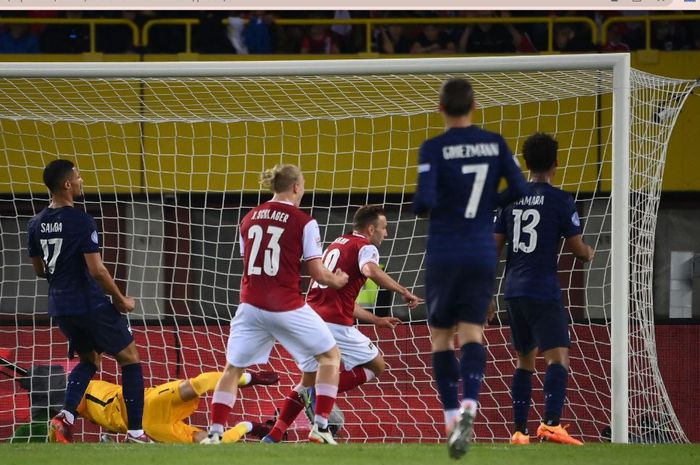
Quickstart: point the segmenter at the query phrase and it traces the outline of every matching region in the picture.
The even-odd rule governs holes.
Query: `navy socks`
[[[142,430],[142,420],[144,401],[144,385],[141,363],[135,363],[121,367],[122,375],[123,396],[127,411],[128,425],[128,430]]]

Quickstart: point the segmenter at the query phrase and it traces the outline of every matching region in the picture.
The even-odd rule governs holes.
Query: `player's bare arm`
[[[123,313],[129,313],[135,309],[135,299],[122,294],[103,262],[99,253],[83,254],[90,274],[98,283],[106,293],[113,297],[113,303],[118,310]]]
[[[35,257],[31,257],[32,261],[33,268],[37,277],[42,278],[46,278],[46,272],[43,260],[40,256],[33,256]]]
[[[315,281],[323,285],[326,285],[334,289],[340,289],[348,282],[349,276],[339,268],[332,272],[327,269],[320,258],[316,258],[311,260],[307,261],[307,265],[310,276]]]
[[[410,309],[414,309],[418,304],[425,303],[423,299],[413,294],[394,280],[379,267],[376,263],[368,262],[362,268],[362,273],[383,288],[397,293],[401,295],[409,308]]]
[[[358,305],[356,302],[353,312],[353,317],[359,321],[365,323],[369,323],[381,328],[394,328],[401,323],[401,319],[394,317],[380,317]]]
[[[496,254],[499,259],[501,255],[506,243],[507,239],[506,235],[498,233],[494,233],[494,238],[496,246]]]
[[[501,255],[507,241],[507,236],[499,233],[494,233],[494,239],[496,246],[496,256],[500,258]],[[487,322],[491,322],[494,318],[497,312],[497,307],[496,303],[495,298],[490,302],[487,314]]]
[[[566,239],[565,242],[566,247],[573,253],[576,258],[585,263],[590,262],[593,258],[595,253],[592,247],[584,242],[582,235],[576,235]]]

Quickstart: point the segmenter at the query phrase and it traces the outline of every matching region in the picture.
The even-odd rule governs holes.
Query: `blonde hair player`
[[[339,269],[332,273],[323,266],[320,234],[317,222],[298,208],[304,193],[305,179],[298,167],[288,164],[281,164],[261,174],[261,184],[273,192],[273,198],[253,209],[245,216],[240,226],[240,248],[245,262],[241,286],[241,302],[231,323],[226,353],[226,366],[213,394],[209,434],[201,443],[220,444],[226,420],[236,401],[238,380],[247,366],[266,363],[275,341],[279,341],[298,363],[312,356],[318,363],[316,381],[316,413],[309,440],[321,444],[336,444],[328,427],[328,419],[337,395],[340,355],[332,334],[321,318],[305,303],[300,289],[301,273],[301,260],[305,261],[311,278],[320,283],[336,289],[342,288],[348,281],[348,274]]]

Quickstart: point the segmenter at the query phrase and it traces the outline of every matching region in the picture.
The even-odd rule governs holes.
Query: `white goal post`
[[[263,167],[276,161],[294,161],[316,176],[307,196],[328,244],[346,225],[355,207],[369,201],[390,204],[390,227],[395,231],[380,251],[390,273],[422,296],[422,247],[425,237],[425,222],[409,217],[418,144],[441,129],[436,109],[439,84],[449,76],[464,76],[473,82],[482,126],[503,133],[516,156],[525,138],[537,129],[551,132],[561,141],[559,186],[573,194],[581,211],[587,240],[603,250],[587,270],[568,263],[561,266],[569,302],[580,309],[574,322],[573,379],[568,390],[583,392],[568,399],[568,420],[582,423],[580,434],[592,441],[607,422],[614,442],[649,441],[647,418],[662,424],[652,436],[662,442],[686,441],[660,377],[655,352],[651,287],[654,231],[668,138],[693,82],[656,77],[630,68],[630,54],[584,54],[574,55],[249,62],[5,63],[0,68],[0,165],[11,177],[0,181],[0,202],[13,205],[18,218],[0,223],[0,235],[17,239],[3,251],[3,263],[28,264],[21,232],[26,219],[45,206],[46,194],[40,183],[40,169],[53,157],[95,161],[78,165],[86,179],[86,208],[103,222],[115,222],[111,257],[105,260],[143,306],[130,320],[145,333],[138,340],[145,366],[152,359],[167,373],[175,358],[188,376],[197,368],[220,369],[224,350],[221,337],[237,304],[228,291],[238,285],[237,256],[226,231],[233,230],[247,207],[266,196],[251,181]],[[431,425],[426,435],[367,425],[404,415],[419,426],[437,417],[436,393],[430,382],[424,316],[393,307],[389,310],[409,323],[397,336],[364,327],[386,352],[390,368],[376,386],[357,391],[346,409],[363,395],[389,399],[386,408],[368,405],[345,417],[349,440],[437,440],[440,427]],[[486,374],[484,420],[477,427],[477,439],[502,440],[511,418],[507,386],[513,365],[507,351],[509,336],[505,324],[486,330],[495,369]],[[37,296],[46,291],[23,272],[10,276],[6,270],[0,292],[0,315],[14,321],[19,335],[33,315],[46,312]],[[255,415],[281,401],[286,385],[277,390],[262,390],[243,407]],[[42,324],[47,349],[30,361],[48,363],[58,357],[47,347],[62,340]],[[176,340],[176,355],[161,356],[153,335]],[[10,333],[9,326],[0,326],[0,348],[13,342],[18,350],[25,344]],[[283,382],[295,376],[287,355],[277,352],[276,370],[289,370]],[[162,382],[168,378],[155,368],[146,384]],[[412,379],[419,393],[402,398]],[[184,253],[167,241],[188,244]],[[430,415],[415,413],[416,405],[423,405]]]

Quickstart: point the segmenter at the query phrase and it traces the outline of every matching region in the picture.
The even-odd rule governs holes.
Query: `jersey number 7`
[[[469,197],[465,213],[465,218],[474,218],[476,217],[486,178],[488,173],[489,165],[485,163],[480,164],[462,165],[462,174],[475,174],[472,190]]]

